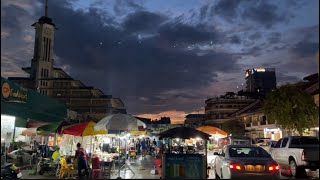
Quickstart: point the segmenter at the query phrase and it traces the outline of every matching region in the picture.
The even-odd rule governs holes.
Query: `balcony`
[[[260,121],[260,125],[266,125],[267,124],[266,121]]]
[[[259,126],[259,124],[256,120],[256,122],[254,122],[253,121],[252,126]]]

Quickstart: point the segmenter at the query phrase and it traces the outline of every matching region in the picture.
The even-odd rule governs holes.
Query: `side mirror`
[[[214,155],[219,155],[219,153],[218,152],[214,152]]]

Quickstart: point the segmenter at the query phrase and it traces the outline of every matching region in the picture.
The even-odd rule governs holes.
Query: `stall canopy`
[[[136,133],[140,131],[145,131],[146,125],[146,124],[131,115],[127,114],[112,114],[105,117],[98,122],[94,128],[96,130],[108,130],[109,133],[117,134],[117,133],[125,131],[128,132]]]
[[[52,123],[51,123],[47,125],[42,126],[38,128],[38,131],[43,131],[48,132],[61,134],[62,129],[63,127],[71,125],[71,123],[67,121],[60,121],[62,122]]]
[[[207,140],[209,140],[210,135],[206,133],[202,132],[192,128],[186,127],[176,127],[163,132],[159,134],[160,138],[160,139],[165,138],[179,138],[184,139],[197,138],[201,138]]]
[[[26,127],[27,123],[29,119],[40,122],[49,123],[58,123],[64,120],[67,116],[67,108],[65,104],[59,101],[37,92],[33,90],[27,89],[20,86],[13,82],[1,77],[2,90],[1,93],[1,114],[11,115],[12,116],[16,116],[16,127]]]
[[[216,127],[212,126],[202,126],[197,128],[196,129],[198,130],[208,134],[220,134],[224,136],[225,136],[229,135],[224,131]]]
[[[107,131],[105,130],[94,130],[93,128],[96,124],[95,122],[91,121],[87,122],[85,122],[72,125],[68,126],[62,127],[62,134],[67,134],[77,136],[89,136],[101,134],[107,134]]]

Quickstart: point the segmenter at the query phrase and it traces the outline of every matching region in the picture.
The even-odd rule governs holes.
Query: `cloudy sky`
[[[55,34],[54,57],[56,67],[61,67],[74,78],[82,81],[87,85],[97,87],[107,94],[122,98],[127,108],[128,113],[154,119],[169,115],[175,122],[182,121],[187,113],[202,113],[205,105],[204,101],[209,97],[221,95],[228,91],[237,91],[242,89],[242,85],[245,81],[244,71],[248,68],[261,67],[276,68],[277,81],[278,85],[290,82],[295,82],[310,74],[317,72],[317,64],[315,60],[315,55],[319,47],[319,0],[172,0],[168,1],[158,0],[49,0],[49,14],[58,28]],[[44,0],[1,0],[1,76],[5,77],[14,76],[28,76],[20,68],[30,66],[33,55],[34,37],[34,28],[30,26],[44,14]]]

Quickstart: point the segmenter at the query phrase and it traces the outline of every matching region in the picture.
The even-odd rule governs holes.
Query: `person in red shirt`
[[[88,171],[87,158],[88,156],[85,150],[81,145],[79,142],[77,145],[77,149],[75,155],[75,156],[78,160],[78,175],[80,179],[82,176],[81,172],[84,168],[86,176],[88,177],[89,175]]]

